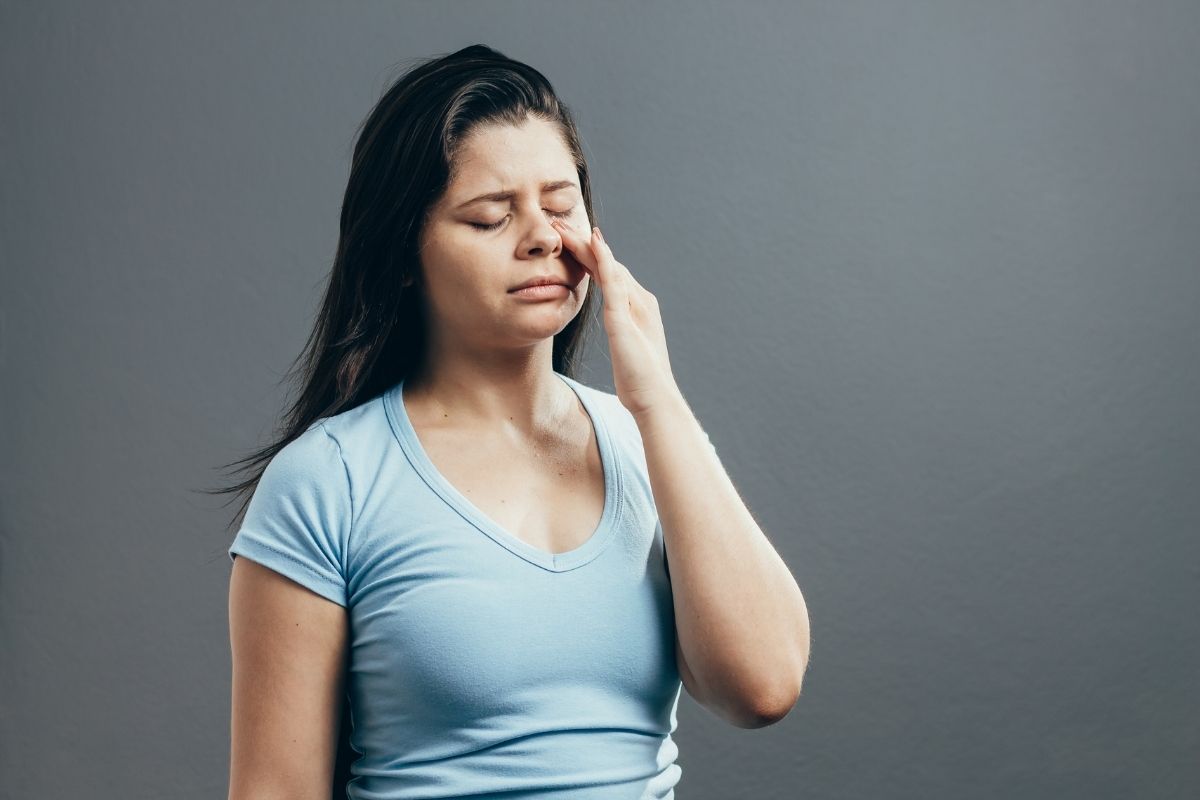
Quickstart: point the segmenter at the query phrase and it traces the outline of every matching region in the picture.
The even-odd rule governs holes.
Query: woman
[[[254,489],[235,540],[229,602],[233,673],[230,797],[334,797],[438,798],[504,792],[503,797],[671,798],[681,773],[673,740],[681,682],[696,699],[735,724],[750,728],[778,719],[795,701],[807,656],[807,619],[795,581],[744,507],[672,378],[658,307],[594,229],[588,172],[573,119],[540,72],[478,44],[417,66],[393,85],[366,120],[355,148],[335,264],[307,354],[304,386],[278,442],[255,456],[262,473],[234,489]],[[583,385],[573,374],[601,289],[616,392]],[[358,760],[337,762],[339,743]]]

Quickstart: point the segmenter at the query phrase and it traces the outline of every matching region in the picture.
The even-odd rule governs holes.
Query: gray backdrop
[[[354,129],[405,61],[484,42],[542,69],[578,113],[595,178],[598,218],[618,256],[660,299],[677,378],[755,515],[790,565],[809,602],[814,647],[802,699],[783,722],[757,731],[732,728],[685,696],[679,708],[680,798],[1180,798],[1200,796],[1200,491],[1200,257],[1200,6],[1193,2],[849,3],[199,3],[0,3],[2,248],[0,515],[0,790],[6,798],[224,798],[229,761],[228,508],[194,490],[217,484],[219,466],[263,442],[284,400],[278,380],[303,343],[333,254]],[[584,380],[611,390],[612,374],[600,335]]]

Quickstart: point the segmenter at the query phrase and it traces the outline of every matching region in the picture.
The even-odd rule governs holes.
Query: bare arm
[[[676,655],[684,685],[696,700],[739,727],[760,727],[783,718],[798,699],[810,651],[809,617],[803,595],[789,569],[751,515],[717,457],[711,453],[704,432],[680,393],[636,417],[646,450],[649,475],[669,560],[677,632]]]
[[[229,618],[232,659],[232,696],[229,800],[326,800],[330,799],[344,687],[348,623],[345,609],[270,569],[240,555],[233,562],[229,594]]]

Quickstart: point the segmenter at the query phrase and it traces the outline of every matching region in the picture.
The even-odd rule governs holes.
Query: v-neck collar
[[[433,463],[420,441],[403,402],[404,378],[384,393],[384,407],[392,430],[402,450],[427,484],[449,505],[480,531],[514,554],[549,571],[560,572],[579,567],[595,558],[609,542],[618,526],[623,498],[621,468],[607,424],[589,387],[556,371],[557,375],[576,393],[592,422],[604,472],[605,498],[602,516],[589,538],[574,549],[556,554],[535,547],[504,528],[489,517],[446,479]]]

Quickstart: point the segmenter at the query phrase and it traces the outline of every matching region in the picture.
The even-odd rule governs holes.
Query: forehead
[[[454,169],[448,189],[448,200],[453,206],[484,192],[539,190],[543,183],[567,180],[578,181],[575,163],[556,125],[542,120],[531,120],[518,127],[506,124],[493,124],[482,126],[465,139],[455,158]]]

